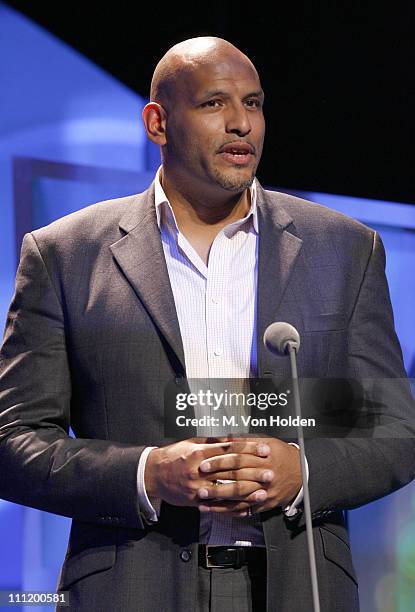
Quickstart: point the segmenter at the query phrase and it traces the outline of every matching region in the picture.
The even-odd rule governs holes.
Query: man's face
[[[263,94],[258,76],[252,66],[243,59],[231,57],[215,62],[211,61],[198,65],[186,72],[176,88],[167,116],[167,141],[164,152],[164,160],[169,166],[169,170],[195,187],[230,191],[236,193],[241,192],[249,186],[253,181],[262,151],[265,128],[263,112]]]

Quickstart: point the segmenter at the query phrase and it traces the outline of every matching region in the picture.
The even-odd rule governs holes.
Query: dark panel
[[[160,9],[154,5],[103,5],[67,2],[46,5],[15,0],[9,2],[99,64],[141,95],[147,96],[152,72],[160,56],[174,43],[192,36],[211,34],[225,37],[249,54],[260,71],[266,93],[267,141],[258,177],[264,182],[298,189],[319,191],[406,202],[415,202],[412,154],[415,121],[414,116],[415,90],[413,28],[415,9],[412,3],[403,3],[396,9],[376,3],[350,3],[342,7],[326,1],[296,3],[288,10],[281,4],[247,8],[233,2],[209,6],[201,19],[200,8],[193,3],[174,4]]]

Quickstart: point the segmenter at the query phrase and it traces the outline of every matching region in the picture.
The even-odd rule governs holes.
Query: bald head
[[[167,109],[182,84],[186,81],[186,76],[190,74],[196,69],[204,64],[227,61],[248,64],[257,75],[255,67],[246,55],[228,41],[215,37],[197,37],[180,42],[169,49],[156,66],[151,83],[150,101],[158,102]]]
[[[163,167],[163,179],[169,183],[191,200],[209,192],[214,200],[222,201],[226,192],[241,194],[251,185],[261,156],[265,131],[263,108],[264,93],[256,70],[249,58],[228,41],[214,37],[199,37],[184,41],[172,47],[159,62],[155,70],[151,85],[151,100],[143,109],[142,116],[147,135],[152,142],[159,145]]]

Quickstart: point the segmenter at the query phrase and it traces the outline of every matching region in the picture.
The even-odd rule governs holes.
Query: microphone
[[[301,409],[297,368],[296,355],[300,347],[300,337],[298,332],[295,327],[285,322],[274,322],[266,328],[263,339],[266,348],[273,354],[279,356],[289,355],[293,382],[293,390],[295,411],[298,422],[297,431],[298,443],[300,451],[300,460],[303,488],[303,501],[306,525],[307,542],[310,567],[310,574],[312,587],[313,607],[314,612],[320,612],[320,606],[316,564],[313,535],[309,491],[307,475],[303,429],[301,422]]]
[[[284,322],[275,322],[268,326],[264,334],[264,342],[267,349],[273,354],[281,356],[286,355],[290,346],[294,348],[297,353],[300,347],[300,337],[298,331],[291,324]]]

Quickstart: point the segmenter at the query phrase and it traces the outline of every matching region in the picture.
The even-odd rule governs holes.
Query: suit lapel
[[[157,327],[173,351],[179,362],[181,373],[185,372],[185,363],[184,352],[176,310],[157,222],[154,201],[154,182],[147,191],[137,196],[120,222],[121,229],[128,233],[110,247],[115,258],[123,273],[142,302]]]
[[[154,203],[154,182],[147,191],[137,196],[120,222],[120,228],[127,233],[110,247],[119,266],[179,361],[183,374],[185,370],[184,352],[176,310],[156,218]],[[277,319],[279,307],[302,246],[302,240],[289,231],[289,227],[292,223],[292,219],[283,206],[283,198],[275,193],[272,198],[258,185],[259,250],[258,255],[257,326],[258,376],[262,376],[267,369],[267,355],[262,339],[266,327]]]
[[[267,326],[278,319],[278,308],[282,299],[302,246],[302,240],[290,232],[289,227],[293,222],[291,217],[283,207],[283,197],[276,193],[271,197],[260,187],[258,193],[259,241],[258,268],[257,313],[257,341],[258,363],[258,376],[263,376],[268,367],[266,350],[263,343],[263,335]]]

